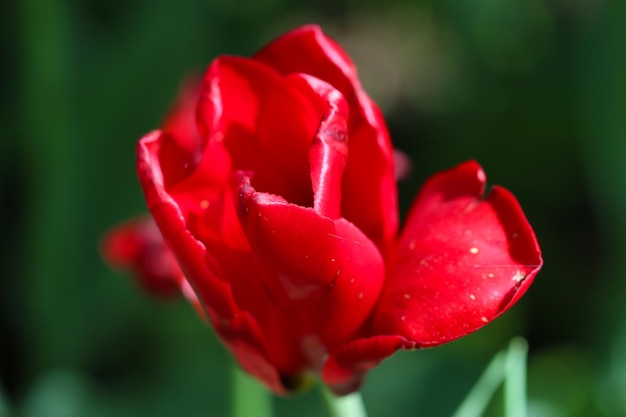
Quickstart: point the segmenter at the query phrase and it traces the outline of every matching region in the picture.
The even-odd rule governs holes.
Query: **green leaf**
[[[452,417],[478,417],[484,414],[486,409],[500,385],[504,383],[504,395],[505,417],[526,417],[526,372],[527,342],[521,338],[515,338],[510,343],[508,349],[502,351],[495,355],[479,379],[455,412]]]

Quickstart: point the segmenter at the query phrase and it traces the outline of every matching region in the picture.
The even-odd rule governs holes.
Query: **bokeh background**
[[[371,373],[362,390],[371,416],[447,416],[457,407],[492,356],[518,334],[531,344],[528,371],[529,409],[531,417],[626,416],[626,0],[389,0],[381,3],[373,0],[185,0],[10,0],[3,3],[0,18],[0,386],[0,416],[46,417],[99,416],[226,416],[228,411],[229,356],[184,300],[161,302],[150,297],[125,275],[108,270],[97,254],[98,239],[109,226],[145,210],[134,167],[134,147],[139,136],[157,126],[184,76],[203,69],[219,53],[249,55],[279,33],[306,22],[318,22],[347,49],[357,63],[366,88],[384,110],[395,145],[409,155],[413,163],[411,176],[399,184],[403,212],[426,176],[470,158],[482,162],[491,183],[504,185],[515,193],[533,224],[544,252],[545,267],[524,299],[503,317],[470,337],[435,349],[399,353]],[[318,390],[274,402],[278,416],[323,416]],[[502,415],[496,396],[489,415]]]

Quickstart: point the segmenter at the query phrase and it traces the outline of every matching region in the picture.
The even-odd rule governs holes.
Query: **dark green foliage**
[[[176,2],[165,0],[16,0],[4,5],[0,18],[0,279],[0,379],[8,406],[19,416],[227,416],[228,354],[183,300],[164,303],[149,298],[127,277],[108,270],[97,255],[100,235],[117,222],[145,210],[134,169],[134,146],[141,135],[158,125],[183,76],[203,69],[218,52],[248,55],[281,31],[312,20],[320,23],[354,55],[368,90],[382,103],[395,145],[409,154],[415,166],[411,177],[400,184],[401,207],[405,213],[418,186],[431,173],[468,159],[479,160],[492,183],[505,185],[518,197],[542,244],[546,265],[521,303],[496,322],[468,338],[437,349],[398,354],[370,374],[363,391],[371,416],[446,416],[453,412],[493,354],[505,346],[515,334],[529,339],[529,412],[537,417],[626,415],[623,393],[626,382],[626,279],[626,47],[625,2],[537,0],[423,1],[398,0],[387,2],[265,0],[236,2],[215,0]],[[322,402],[314,390],[295,398],[275,400],[278,416],[316,416],[322,414]],[[495,417],[502,413],[496,400],[491,411]]]

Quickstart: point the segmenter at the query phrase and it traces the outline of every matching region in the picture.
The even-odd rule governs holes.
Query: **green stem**
[[[259,417],[271,417],[273,413],[273,409],[272,396],[267,389],[242,371],[237,364],[233,360],[232,368],[231,417],[248,417],[252,416]]]
[[[526,341],[521,338],[516,338],[511,341],[506,358],[506,374],[504,384],[504,395],[505,417],[527,417],[526,405],[527,403],[526,386],[526,375],[528,346]]]
[[[322,387],[322,391],[328,411],[329,417],[368,417],[360,394],[358,391],[348,395],[341,397],[336,396],[329,391],[326,387]]]
[[[495,355],[470,392],[459,406],[452,417],[476,417],[481,416],[484,412],[491,399],[502,382],[504,378],[506,352],[502,351]]]

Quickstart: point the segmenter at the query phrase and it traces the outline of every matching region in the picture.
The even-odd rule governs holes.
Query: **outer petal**
[[[280,37],[268,45],[255,55],[255,59],[268,64],[283,74],[296,73],[304,73],[312,75],[331,84],[342,93],[348,102],[350,109],[349,134],[350,138],[349,155],[343,186],[343,215],[365,233],[384,253],[395,237],[398,224],[397,198],[394,174],[392,149],[386,126],[378,108],[362,89],[355,67],[341,47],[325,35],[318,26],[308,25],[290,32]]]
[[[399,349],[414,349],[416,345],[400,336],[387,336],[376,336],[364,339],[358,339],[343,346],[330,356],[324,365],[322,373],[322,378],[325,384],[329,386],[336,395],[345,395],[357,390],[360,386],[367,371],[377,366],[384,359],[390,356]]]
[[[285,391],[277,371],[268,359],[264,348],[265,341],[254,318],[248,313],[239,309],[233,298],[230,285],[219,279],[209,267],[206,261],[207,254],[205,245],[199,241],[189,232],[180,206],[164,188],[163,172],[159,163],[160,148],[164,135],[159,131],[154,131],[142,138],[138,146],[138,173],[149,208],[166,241],[174,252],[207,312],[217,333],[234,354],[244,369],[262,381],[275,392],[284,393]]]
[[[365,372],[399,349],[410,349],[432,346],[450,341],[467,334],[487,324],[512,306],[526,291],[542,264],[540,250],[533,232],[515,198],[503,188],[495,187],[485,199],[481,199],[486,178],[478,163],[469,162],[433,176],[424,186],[413,205],[397,248],[396,256],[388,274],[380,301],[374,315],[369,337],[356,340],[341,347],[331,355],[324,367],[323,376],[325,382],[338,394],[345,394],[357,389]]]
[[[278,196],[256,192],[250,185],[247,177],[241,175],[239,185],[239,211],[242,225],[255,254],[268,273],[266,286],[271,289],[275,302],[293,325],[290,330],[302,336],[302,346],[295,346],[309,354],[313,369],[319,367],[326,352],[334,349],[353,335],[369,315],[378,298],[384,278],[384,268],[383,261],[377,249],[369,239],[353,225],[344,219],[333,220],[317,213],[312,209],[290,204]]]
[[[424,347],[444,343],[465,335],[483,326],[501,314],[519,299],[528,288],[542,264],[540,250],[533,232],[516,200],[511,193],[501,187],[494,187],[490,194],[482,201],[486,177],[480,166],[475,162],[469,162],[434,176],[424,186],[413,205],[396,251],[395,263],[388,276],[374,321],[374,333],[401,335]]]

